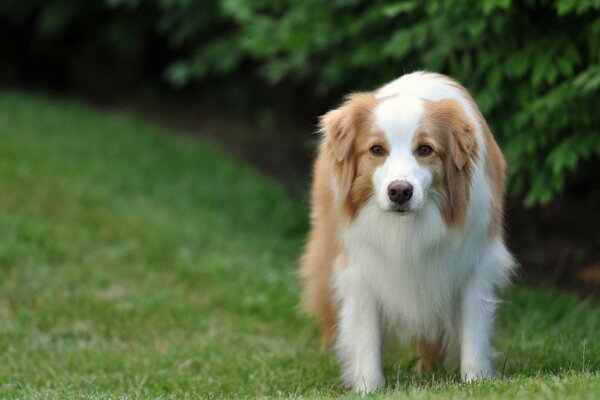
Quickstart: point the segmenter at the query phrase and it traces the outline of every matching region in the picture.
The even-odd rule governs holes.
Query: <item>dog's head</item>
[[[342,202],[345,214],[351,219],[355,217],[366,202],[373,197],[381,210],[409,215],[418,212],[427,202],[432,201],[437,204],[446,223],[450,225],[461,224],[465,219],[474,162],[477,156],[475,129],[458,101],[449,99],[434,102],[417,98],[413,96],[401,95],[379,99],[369,92],[351,95],[340,108],[328,112],[321,120],[321,130],[324,135],[322,145],[325,152],[331,158],[336,177],[337,195]]]

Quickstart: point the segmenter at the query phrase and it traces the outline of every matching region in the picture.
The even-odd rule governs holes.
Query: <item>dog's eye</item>
[[[385,151],[383,147],[380,145],[374,145],[370,148],[370,152],[374,155],[377,156],[381,156],[385,155]]]
[[[426,157],[432,154],[433,150],[431,146],[427,145],[420,145],[417,150],[417,155],[421,157]]]

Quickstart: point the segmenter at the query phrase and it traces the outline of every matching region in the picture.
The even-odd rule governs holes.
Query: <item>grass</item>
[[[299,287],[294,271],[306,228],[302,199],[294,198],[249,167],[227,157],[224,151],[189,138],[168,134],[147,123],[128,116],[99,113],[76,103],[12,92],[0,94],[0,398],[72,398],[323,397],[354,396],[341,388],[333,355],[320,349],[316,325],[297,310]],[[392,349],[386,358],[387,388],[373,397],[450,398],[493,397],[600,398],[600,304],[550,290],[517,287],[508,292],[499,316],[497,346],[503,353],[498,362],[499,377],[493,381],[466,385],[458,382],[455,371],[419,376],[412,373],[414,357],[401,349]]]

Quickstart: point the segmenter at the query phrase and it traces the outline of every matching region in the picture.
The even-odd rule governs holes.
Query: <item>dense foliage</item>
[[[600,158],[600,0],[497,0],[475,1],[466,0],[398,1],[336,0],[326,2],[319,0],[224,0],[219,2],[178,0],[110,0],[103,2],[64,0],[22,2],[10,0],[0,7],[0,17],[13,13],[27,14],[37,28],[56,35],[80,20],[80,15],[102,12],[114,17],[103,20],[112,27],[97,35],[120,51],[134,51],[152,46],[142,34],[149,29],[170,49],[164,65],[165,78],[177,88],[241,74],[245,79],[310,88],[314,96],[337,97],[350,90],[370,89],[407,71],[426,69],[448,73],[462,82],[472,91],[504,148],[511,165],[514,192],[526,191],[528,204],[545,203],[562,190],[575,172],[585,176],[583,168]]]

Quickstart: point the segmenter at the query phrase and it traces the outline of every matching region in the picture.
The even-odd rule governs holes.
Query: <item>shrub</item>
[[[154,16],[153,25],[158,35],[166,40],[171,50],[166,76],[169,82],[178,87],[211,81],[218,77],[232,77],[308,88],[314,96],[337,98],[349,90],[370,89],[405,72],[426,69],[450,74],[472,91],[505,151],[510,163],[514,193],[526,193],[525,204],[546,203],[563,190],[566,182],[576,172],[586,175],[582,168],[586,160],[598,160],[600,152],[600,2],[596,0],[484,0],[378,1],[356,0],[224,0],[220,2],[179,0],[107,0],[103,5],[114,13],[123,12]],[[68,21],[55,18],[51,26]],[[43,3],[79,3],[66,0]]]

